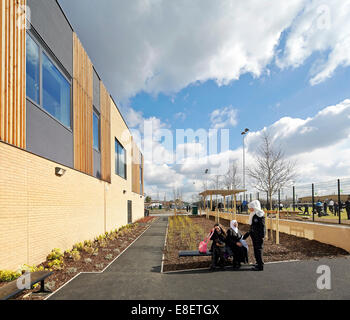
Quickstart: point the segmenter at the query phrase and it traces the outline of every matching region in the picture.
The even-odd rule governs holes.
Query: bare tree
[[[232,190],[237,189],[239,188],[241,184],[241,180],[239,176],[238,175],[238,168],[237,163],[235,160],[229,168],[226,174],[223,178],[223,186],[228,190]],[[233,203],[233,199],[234,197],[232,194],[231,199],[231,203]],[[230,199],[226,200],[229,201],[229,200]]]
[[[222,175],[214,175],[212,178],[212,183],[213,187],[215,190],[219,190],[223,184]],[[215,198],[216,206],[218,206],[218,197],[216,194]]]
[[[246,171],[257,189],[268,194],[268,198],[271,209],[272,207],[272,197],[278,190],[282,188],[292,180],[295,178],[295,163],[285,159],[285,155],[281,148],[273,145],[273,142],[269,134],[265,132],[262,136],[261,145],[257,151],[257,156],[255,157],[256,165]]]
[[[236,162],[233,162],[223,179],[222,185],[228,190],[238,189],[241,184],[241,180],[238,175],[238,167]]]

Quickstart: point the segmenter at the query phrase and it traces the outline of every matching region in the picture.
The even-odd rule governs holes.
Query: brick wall
[[[144,216],[143,198],[131,192],[131,166],[128,164],[128,180],[123,180],[114,174],[114,149],[112,153],[112,183],[110,184],[74,170],[55,163],[4,143],[0,141],[0,270],[10,269],[14,270],[24,263],[35,265],[44,261],[48,253],[54,248],[65,250],[70,249],[75,243],[90,239],[105,232],[119,227],[127,223],[127,200],[133,200],[133,221]],[[67,169],[66,173],[61,178],[55,175],[55,166]],[[118,128],[119,119],[115,119],[115,124]],[[127,191],[124,195],[123,190]]]

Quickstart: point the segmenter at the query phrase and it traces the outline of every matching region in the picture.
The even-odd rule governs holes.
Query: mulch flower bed
[[[138,237],[143,233],[156,218],[154,217],[145,217],[132,224],[130,228],[126,228],[116,233],[115,239],[107,239],[101,243],[97,241],[92,242],[91,251],[87,252],[83,249],[78,251],[79,253],[80,259],[76,261],[73,259],[71,254],[65,252],[63,258],[64,262],[61,270],[51,270],[55,273],[45,280],[45,287],[53,292],[59,288],[65,283],[81,272],[100,272],[104,269],[117,257]],[[31,294],[39,288],[32,290],[27,290],[16,297],[16,299],[33,300],[37,300],[45,298],[45,295],[37,294]],[[49,261],[46,261],[37,267],[43,266],[46,269],[50,269],[49,264],[48,266]],[[0,286],[7,284],[0,281]]]
[[[298,237],[291,235],[280,233],[280,245],[275,244],[276,235],[273,231],[273,240],[272,242],[269,231],[269,240],[265,240],[264,245],[264,262],[269,262],[295,260],[306,260],[324,258],[324,257],[331,258],[348,255],[348,252],[340,248],[313,240]],[[208,234],[215,222],[211,219],[207,220],[206,218],[198,217],[192,217],[191,220],[197,230],[203,229],[203,231],[196,234],[197,238],[193,240],[191,246],[180,238],[185,234],[175,230],[167,240],[167,244],[164,253],[164,262],[163,271],[169,271],[202,268],[206,268],[210,266],[211,262],[211,257],[185,257],[179,258],[177,253],[181,250],[198,250],[198,244],[204,240],[204,236]],[[249,247],[249,263],[255,263],[252,242],[249,236],[247,240]],[[249,225],[240,224],[239,228],[242,234],[249,230]],[[229,221],[221,219],[219,223],[227,229],[229,226]],[[209,249],[211,245],[211,240],[208,245]]]

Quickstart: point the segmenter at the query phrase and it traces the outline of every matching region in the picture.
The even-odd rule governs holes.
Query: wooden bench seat
[[[17,280],[15,280],[0,288],[0,300],[7,300],[17,295],[25,290],[26,289],[19,289],[17,285]],[[40,282],[41,283],[41,287],[39,291],[38,292],[48,293],[52,292],[50,291],[45,290],[45,286],[44,283],[45,279],[53,274],[53,272],[45,271],[37,271],[39,272],[34,272],[30,273],[30,284],[31,288],[36,284]]]

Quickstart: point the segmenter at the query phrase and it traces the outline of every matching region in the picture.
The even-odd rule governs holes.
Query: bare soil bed
[[[325,244],[314,240],[310,240],[282,233],[280,233],[280,244],[276,245],[270,238],[264,242],[264,261],[268,262],[294,260],[306,260],[323,258],[324,257],[331,258],[348,255],[349,253],[342,249],[334,246]],[[164,264],[163,271],[170,271],[209,267],[211,262],[211,257],[185,257],[179,258],[177,253],[181,250],[192,250],[195,248],[190,248],[183,243],[180,232],[176,232],[175,235],[167,239],[167,244],[165,249]],[[194,224],[205,230],[204,235],[210,231],[214,224],[213,218],[208,220],[201,217],[191,217]],[[253,249],[251,239],[248,237],[247,242],[249,246],[249,263],[255,263]],[[239,229],[243,234],[249,230],[249,225],[240,224]],[[229,228],[229,221],[221,218],[220,222],[225,228]],[[203,240],[199,235],[195,242],[198,243]],[[276,233],[273,231],[273,239],[275,240]],[[210,249],[211,240],[208,245]]]
[[[64,254],[64,267],[60,270],[54,270],[52,275],[45,280],[45,287],[52,291],[52,293],[79,273],[84,272],[100,272],[105,268],[117,257],[138,237],[158,218],[154,217],[145,217],[137,222],[131,229],[120,233],[116,239],[112,240],[107,240],[105,245],[102,247],[97,244],[93,247],[98,251],[94,253],[88,253],[84,251],[79,251],[80,257],[79,261],[75,261],[69,257],[67,253]],[[33,290],[26,290],[14,299],[21,300],[39,300],[45,298],[45,295],[37,294],[32,294],[32,292],[37,290],[40,288],[40,284],[39,287]],[[42,266],[46,269],[49,269],[47,260],[39,266],[38,267]],[[5,282],[0,282],[0,287],[7,284]]]

